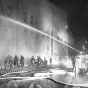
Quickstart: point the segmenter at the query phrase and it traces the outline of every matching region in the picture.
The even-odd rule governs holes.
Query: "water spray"
[[[0,18],[2,18],[11,22],[15,23],[24,27],[28,29],[33,30],[37,32],[50,38],[60,43],[65,45],[66,46],[67,46],[72,49],[78,52],[79,53],[81,52],[71,46],[55,38],[49,35],[48,34],[38,30],[39,29],[37,29],[33,27],[31,27],[31,26],[21,22],[14,20],[13,19],[2,16],[0,16]]]

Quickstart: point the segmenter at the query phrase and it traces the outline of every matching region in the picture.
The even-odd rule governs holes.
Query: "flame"
[[[70,58],[69,58],[65,60],[63,58],[63,60],[58,63],[61,64],[67,67],[68,68],[73,68],[72,62]]]
[[[58,32],[58,37],[64,42],[68,43],[69,42],[68,35],[66,31],[67,30],[62,30]]]

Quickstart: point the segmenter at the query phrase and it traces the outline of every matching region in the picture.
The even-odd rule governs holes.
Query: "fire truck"
[[[76,58],[76,64],[75,62],[76,71],[79,72],[80,71],[87,72],[88,68],[88,55],[78,55]]]

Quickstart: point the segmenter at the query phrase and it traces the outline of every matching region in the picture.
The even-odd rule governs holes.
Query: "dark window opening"
[[[2,5],[2,2],[0,0],[0,14],[3,14],[4,13],[4,9]]]
[[[31,24],[33,27],[33,16],[31,16]]]
[[[11,12],[12,14],[11,7],[9,6],[7,6],[7,16],[10,17],[11,17]]]
[[[27,13],[25,13],[24,16],[24,22],[27,23]]]

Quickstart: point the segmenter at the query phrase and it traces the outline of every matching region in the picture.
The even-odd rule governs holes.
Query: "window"
[[[19,7],[19,0],[17,0],[17,4]]]
[[[24,16],[24,22],[27,23],[27,13],[25,13]]]
[[[24,22],[27,23],[27,13],[24,13]],[[24,34],[27,35],[27,29],[24,29]]]
[[[3,14],[4,12],[4,11],[1,1],[0,2],[0,14]]]
[[[12,14],[11,7],[9,6],[7,6],[7,11],[6,15],[9,17],[11,17],[11,12]]]
[[[33,27],[33,16],[31,16],[31,24]]]

